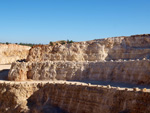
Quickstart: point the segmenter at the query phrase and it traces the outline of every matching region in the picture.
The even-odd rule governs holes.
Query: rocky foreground
[[[39,81],[17,82],[6,82],[2,81],[4,82],[0,82],[0,112],[3,113],[22,113],[20,112],[27,113],[68,113],[66,112],[73,113],[123,113],[148,113],[150,110],[150,91],[145,88],[141,89],[137,88],[127,88],[113,87],[109,85],[106,86],[102,85],[94,85],[78,82],[65,82],[61,81],[49,82],[47,81],[43,82]]]

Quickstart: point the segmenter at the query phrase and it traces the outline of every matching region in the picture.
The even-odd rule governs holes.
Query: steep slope
[[[68,113],[66,112],[73,113],[149,113],[150,111],[150,92],[145,89],[140,89],[136,88],[132,89],[115,87],[98,85],[82,84],[77,83],[73,84],[67,82],[63,83],[58,82],[52,83],[44,82],[42,83],[38,82],[32,83],[34,82],[20,82],[16,83],[10,82],[0,82],[0,112],[3,113]]]
[[[4,44],[0,44],[0,64],[7,64],[17,61],[17,60],[26,59],[29,52],[30,47],[29,46],[25,46],[13,44],[7,44],[9,45]]]
[[[150,75],[149,77],[150,71],[150,60],[136,60],[130,61],[117,61],[97,62],[92,62],[94,61],[86,62],[74,62],[68,61],[64,62],[60,61],[35,62],[13,63],[10,71],[8,77],[9,80],[16,81],[20,81],[29,79],[36,80],[87,80],[106,81],[111,81],[127,83],[136,84],[145,84],[150,85]]]
[[[75,42],[75,43],[60,45],[62,44],[55,45],[53,46],[49,45],[35,46],[32,48],[31,49],[27,58],[27,61],[44,61],[48,60],[53,61],[89,61],[110,60],[127,59],[125,60],[132,59],[141,59],[145,57],[148,58],[150,58],[150,34],[144,34],[142,35],[136,35],[125,37],[126,36],[120,37],[114,37],[110,38],[93,40],[89,41],[81,42]]]

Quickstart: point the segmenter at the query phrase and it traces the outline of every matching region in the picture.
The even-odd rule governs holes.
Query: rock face
[[[135,89],[123,89],[114,87],[90,85],[83,84],[83,85],[63,83],[55,84],[57,83],[42,83],[44,84],[38,83],[18,83],[12,84],[11,82],[9,83],[0,83],[0,106],[1,104],[0,111],[2,113],[21,113],[19,112],[26,113],[68,113],[66,112],[73,113],[120,113],[124,112],[131,113],[149,113],[150,111],[150,96],[149,92],[141,90]]]
[[[9,45],[4,44],[0,44],[0,64],[7,64],[17,61],[17,60],[26,59],[29,52],[30,47],[28,46],[24,46],[13,44],[7,44]]]
[[[94,87],[67,85],[63,85],[59,84],[57,85],[47,85],[43,88],[35,93],[29,98],[29,102],[32,103],[31,109],[32,108],[44,107],[43,106],[43,101],[45,106],[49,106],[51,104],[59,107],[69,112],[70,113],[115,113],[127,112],[136,113],[140,111],[146,112],[150,112],[150,103],[149,101],[150,97],[149,93],[136,92],[132,91],[119,90],[109,88]],[[40,94],[43,98],[37,98]]]
[[[82,42],[77,42],[69,44],[65,44],[63,45],[59,44],[54,46],[47,45],[37,46],[33,47],[30,51],[27,60],[30,61],[44,61],[48,60],[53,61],[89,61],[110,60],[127,59],[125,60],[134,59],[141,59],[145,57],[148,58],[150,58],[150,34],[144,35],[146,34],[142,35],[135,35],[127,37],[115,37],[111,38],[94,40],[90,41]]]
[[[107,86],[98,85],[94,85],[83,83],[79,85],[77,81],[73,84],[73,81],[84,80],[95,81],[112,81],[115,83],[127,83],[128,87],[134,84],[145,84],[143,85],[135,85],[140,87],[142,86],[149,87],[150,83],[150,34],[145,35],[136,35],[128,37],[116,37],[104,39],[95,40],[83,42],[75,42],[75,43],[60,45],[62,44],[56,44],[52,46],[48,45],[35,46],[30,49],[27,59],[28,62],[17,62],[13,63],[9,72],[8,78],[10,81],[6,83],[0,83],[0,112],[4,112],[9,113],[13,112],[18,113],[22,112],[27,113],[48,113],[52,112],[57,113],[67,113],[65,112],[74,113],[150,113],[150,89],[140,89],[136,87],[132,89],[126,88],[119,88],[122,87],[120,84],[116,87],[112,87],[108,83]],[[33,80],[38,80],[34,81],[25,83],[23,81],[28,79]],[[12,81],[21,81],[23,82],[14,82],[16,84],[8,84],[13,82]],[[61,83],[57,80],[65,80],[65,83]],[[50,83],[47,83],[43,80],[49,80]],[[56,79],[55,83],[52,81]]]
[[[17,81],[28,80],[26,79],[39,80],[88,80],[107,81],[111,81],[127,83],[138,84],[145,84],[150,85],[150,67],[150,60],[138,60],[140,61],[134,60],[136,61],[121,61],[93,62],[65,62],[59,61],[35,62],[13,63],[10,71],[8,77],[9,80]]]
[[[27,102],[27,100],[26,99],[35,92],[38,88],[28,85],[17,84],[16,82],[16,84],[12,83],[11,84],[9,83],[0,83],[0,106],[1,104],[0,109],[0,113],[17,113],[26,112],[28,111],[28,107],[26,106]]]

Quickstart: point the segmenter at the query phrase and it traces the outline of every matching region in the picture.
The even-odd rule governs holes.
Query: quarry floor
[[[8,75],[9,70],[11,67],[11,66],[9,63],[8,65],[0,64],[0,83],[5,83],[3,82],[12,84],[15,83],[15,84],[19,83],[17,84],[23,83],[23,84],[25,83],[30,84],[37,83],[41,83],[41,82],[45,84],[46,83],[48,82],[53,83],[53,82],[57,83],[74,84],[81,85],[81,84],[85,85],[83,84],[89,84],[90,82],[90,85],[100,85],[105,86],[109,85],[113,87],[119,87],[123,89],[126,88],[130,88],[128,89],[133,88],[135,88],[136,87],[140,89],[147,88],[147,92],[150,92],[150,85],[138,85],[134,84],[122,83],[117,82],[116,84],[116,82],[104,81],[66,81],[60,80],[52,81],[46,80],[48,81],[43,80],[45,81],[36,81],[32,80],[26,81],[9,81],[5,79]]]

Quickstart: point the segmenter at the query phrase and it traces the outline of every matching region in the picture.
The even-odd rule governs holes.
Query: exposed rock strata
[[[32,95],[28,100],[32,104],[31,108],[39,108],[45,106],[53,105],[58,106],[63,109],[69,112],[70,113],[119,113],[123,112],[140,113],[145,112],[145,113],[150,111],[150,103],[149,101],[150,97],[149,93],[145,93],[132,91],[119,90],[109,88],[103,88],[95,86],[90,86],[92,87],[87,86],[83,86],[67,85],[57,84],[59,85],[47,85]],[[38,98],[40,94],[41,98]]]
[[[58,61],[52,62],[54,61],[40,62],[35,62],[13,63],[11,69],[9,73],[9,80],[19,81],[24,80],[30,79],[35,80],[83,80],[96,80],[111,81],[128,83],[137,84],[150,84],[150,60],[138,60],[132,61],[128,60],[130,61],[117,61],[97,62],[62,62]]]
[[[93,80],[121,82],[126,83],[141,84],[145,84],[150,85],[150,60],[146,59],[150,57],[150,34],[146,35],[136,35],[128,37],[115,37],[106,39],[102,39],[84,42],[76,42],[76,43],[60,45],[60,44],[52,46],[48,45],[38,46],[33,47],[30,51],[26,62],[19,63],[17,62],[12,64],[11,69],[9,73],[9,80],[20,81],[30,79],[34,80]],[[40,83],[36,81],[32,81],[31,83],[16,82],[16,84],[0,83],[0,112],[12,113],[13,112],[18,113],[22,112],[27,113],[31,112],[32,113],[52,112],[53,110],[57,113],[59,111],[63,112],[76,113],[150,113],[150,94],[149,89],[144,88],[144,89],[135,88],[131,89],[126,88],[112,87],[110,85],[104,86],[87,84],[83,83],[80,85],[76,83],[74,84],[68,84],[68,81],[65,83],[58,83],[58,81],[54,83],[47,83],[46,85],[44,81]]]
[[[33,84],[32,86],[27,84],[21,85],[23,84],[6,83],[8,84],[4,83],[0,83],[0,113],[17,113],[26,112],[28,111],[28,107],[26,106],[27,102],[27,100],[26,99],[30,97],[33,93],[34,92],[38,89],[37,86],[35,88]]]
[[[19,112],[26,113],[35,113],[52,112],[52,110],[56,111],[55,113],[58,113],[58,108],[60,112],[61,108],[62,109],[61,113],[66,111],[70,113],[104,113],[119,113],[123,112],[140,113],[149,113],[150,111],[150,94],[145,89],[143,90],[142,91],[136,88],[134,89],[127,89],[117,88],[109,86],[83,85],[72,84],[64,83],[66,84],[58,83],[60,84],[52,83],[46,83],[48,84],[42,83],[18,83],[12,84],[10,81],[10,84],[6,83],[0,83],[0,103],[1,107],[0,108],[0,112],[4,113],[21,113]]]
[[[0,64],[6,64],[14,62],[21,59],[26,59],[29,52],[30,47],[29,46],[25,46],[13,44],[7,44],[9,45],[4,44],[0,44]]]
[[[44,61],[48,60],[53,61],[90,61],[109,60],[114,59],[112,60],[125,59],[137,59],[137,58],[141,59],[145,57],[148,58],[150,57],[150,34],[142,35],[136,35],[125,37],[126,36],[120,37],[114,37],[110,38],[93,40],[89,41],[81,42],[77,42],[69,44],[65,44],[63,45],[59,44],[54,46],[47,45],[37,46],[33,47],[30,51],[27,60],[30,61]]]

